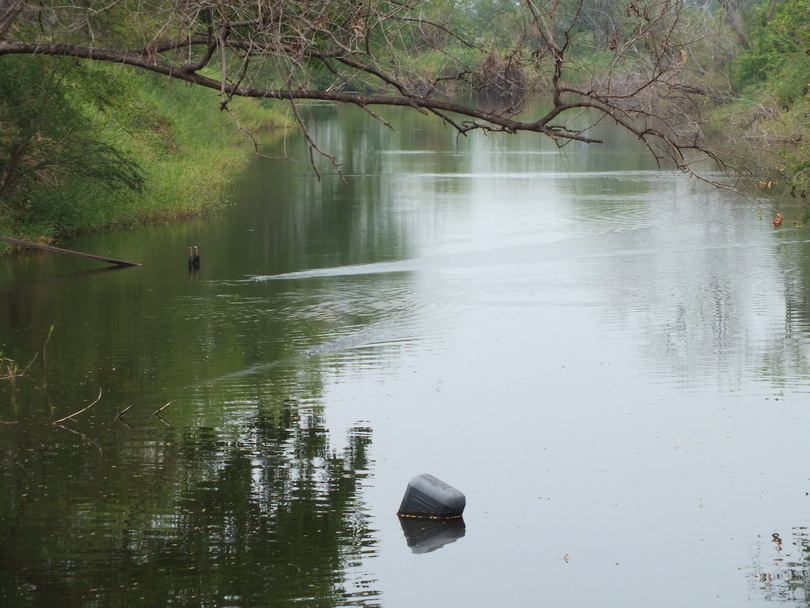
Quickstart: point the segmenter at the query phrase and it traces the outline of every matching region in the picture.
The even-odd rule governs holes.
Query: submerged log
[[[22,240],[9,237],[0,236],[0,241],[21,247],[32,248],[62,254],[75,256],[103,262],[121,267],[130,267],[139,266],[142,264],[117,259],[90,254],[27,241]]]

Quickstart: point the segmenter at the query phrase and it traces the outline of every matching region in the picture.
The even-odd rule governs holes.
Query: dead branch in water
[[[127,406],[116,415],[116,419],[121,419],[121,417],[133,407],[134,407],[134,404],[130,404],[132,405]]]
[[[31,242],[9,237],[0,236],[0,241],[8,243],[19,247],[30,248],[47,251],[60,254],[75,256],[111,264],[117,267],[127,267],[140,266],[139,263],[125,261],[113,258],[80,252],[38,243]]]
[[[91,403],[87,406],[78,411],[71,414],[53,422],[53,424],[58,424],[65,421],[65,420],[72,419],[76,416],[84,412],[97,403],[100,399],[102,394],[102,390],[100,388],[99,394],[96,400]]]
[[[154,412],[153,413],[154,416],[158,416],[159,414],[173,403],[174,403],[174,399],[170,401]]]

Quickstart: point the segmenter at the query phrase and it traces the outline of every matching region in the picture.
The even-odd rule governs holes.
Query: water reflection
[[[797,526],[792,528],[784,539],[778,532],[762,536],[758,542],[751,574],[750,582],[753,594],[773,602],[807,602],[810,598],[810,535],[806,526]]]
[[[428,553],[439,549],[464,537],[466,533],[466,527],[462,517],[447,519],[432,519],[398,516],[407,544],[414,554]]]
[[[76,417],[69,437],[59,427],[23,424],[0,428],[3,466],[0,506],[0,594],[6,606],[43,605],[58,595],[60,606],[161,605],[262,605],[290,600],[316,606],[377,605],[373,580],[360,571],[347,578],[348,567],[375,554],[374,542],[358,492],[367,472],[371,430],[359,425],[350,430],[342,454],[331,448],[321,416],[291,399],[266,399],[249,412],[242,406],[231,412],[240,422],[213,426],[180,425],[182,408],[163,412],[178,425],[166,428],[133,411],[134,425],[108,425]]]
[[[322,107],[318,141],[343,160],[347,182],[325,172],[319,182],[306,166],[257,163],[246,175],[238,207],[216,219],[84,237],[74,248],[139,260],[142,268],[85,275],[79,262],[32,257],[0,264],[0,348],[20,362],[37,357],[28,377],[2,391],[0,437],[0,599],[9,604],[125,605],[207,604],[249,606],[298,602],[307,605],[525,605],[529,600],[551,605],[640,606],[654,596],[663,607],[755,604],[788,597],[796,578],[778,567],[792,546],[785,531],[808,518],[803,493],[808,387],[810,250],[804,234],[758,221],[749,203],[705,188],[675,173],[655,171],[633,142],[619,137],[611,148],[556,147],[533,138],[456,138],[452,131],[405,119],[394,134],[359,113]],[[422,526],[410,531],[392,517],[406,471],[439,469],[475,495],[475,508],[464,514],[474,533],[450,548],[467,528]],[[746,585],[751,545],[768,518],[755,577],[764,589]],[[206,253],[198,275],[189,280],[186,255],[190,242]],[[103,387],[102,402],[61,428],[51,423],[93,400]],[[163,423],[152,413],[170,400]],[[797,548],[791,569],[804,576]],[[780,532],[782,551],[771,541],[774,529]]]

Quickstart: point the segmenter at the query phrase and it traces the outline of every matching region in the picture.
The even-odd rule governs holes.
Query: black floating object
[[[400,523],[408,545],[414,554],[421,554],[434,551],[465,536],[465,524],[462,517],[457,517],[450,519],[428,519],[400,516]]]
[[[464,494],[433,476],[429,474],[422,474],[413,478],[409,483],[398,512],[400,516],[430,519],[447,519],[461,517],[466,504],[466,499]]]

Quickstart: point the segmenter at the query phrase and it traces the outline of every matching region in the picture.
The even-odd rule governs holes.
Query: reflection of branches
[[[93,589],[92,600],[100,605],[113,605],[132,600],[156,606],[172,604],[197,605],[200,597],[221,598],[229,592],[244,605],[307,603],[314,597],[318,606],[378,605],[374,579],[365,572],[361,562],[374,550],[375,538],[359,495],[367,472],[371,431],[363,427],[349,429],[345,446],[330,446],[330,435],[310,398],[311,409],[302,412],[296,401],[266,396],[274,382],[263,383],[257,403],[241,403],[242,407],[221,407],[223,392],[212,398],[210,419],[196,412],[175,430],[154,425],[144,433],[129,434],[114,450],[103,449],[104,462],[85,449],[66,459],[59,430],[41,436],[15,432],[16,449],[7,458],[5,475],[9,487],[31,490],[3,492],[0,531],[8,541],[4,548],[13,574],[41,587],[68,581],[78,588]],[[37,547],[47,559],[31,555],[24,541],[29,530],[44,530]],[[55,425],[101,451],[100,445],[68,421]],[[25,603],[27,588],[9,589],[10,605]],[[97,579],[98,567],[106,567],[104,580]],[[85,533],[95,535],[90,543],[80,540]],[[126,417],[128,411],[122,406],[115,409]],[[57,512],[59,525],[50,525]],[[45,444],[58,449],[38,449]],[[42,470],[46,476],[34,481]]]
[[[215,563],[226,577],[237,581],[243,571],[244,565],[221,557],[235,555],[259,570],[258,577],[276,600],[315,595],[324,599],[326,605],[343,604],[339,598],[345,592],[341,585],[347,561],[356,562],[371,543],[365,515],[357,504],[358,487],[367,465],[366,449],[370,441],[370,431],[364,427],[350,430],[348,445],[341,455],[331,452],[321,417],[313,414],[300,417],[297,407],[285,403],[280,409],[260,414],[255,423],[241,428],[237,438],[229,439],[222,429],[201,428],[186,434],[182,442],[184,455],[182,461],[189,469],[177,508],[179,515],[171,530],[176,536],[171,551],[184,556],[193,555]],[[163,555],[167,546],[150,534],[141,539],[141,551]],[[171,589],[182,596],[193,589]],[[375,594],[366,589],[365,595]]]
[[[171,423],[170,423],[165,419],[157,413],[154,413],[153,416],[160,420],[162,423],[168,427],[172,427]]]
[[[791,529],[792,541],[783,540],[778,533],[771,534],[768,542],[762,544],[759,555],[755,556],[755,560],[750,582],[757,592],[767,600],[780,601],[810,600],[810,562],[807,558],[810,554],[810,539],[807,526],[798,526]],[[770,559],[765,554],[769,544],[773,546],[774,554]]]
[[[101,446],[95,441],[86,436],[85,434],[76,429],[72,429],[64,425],[59,421],[53,423],[60,428],[80,436],[83,440],[97,448],[99,455],[103,453]]]

